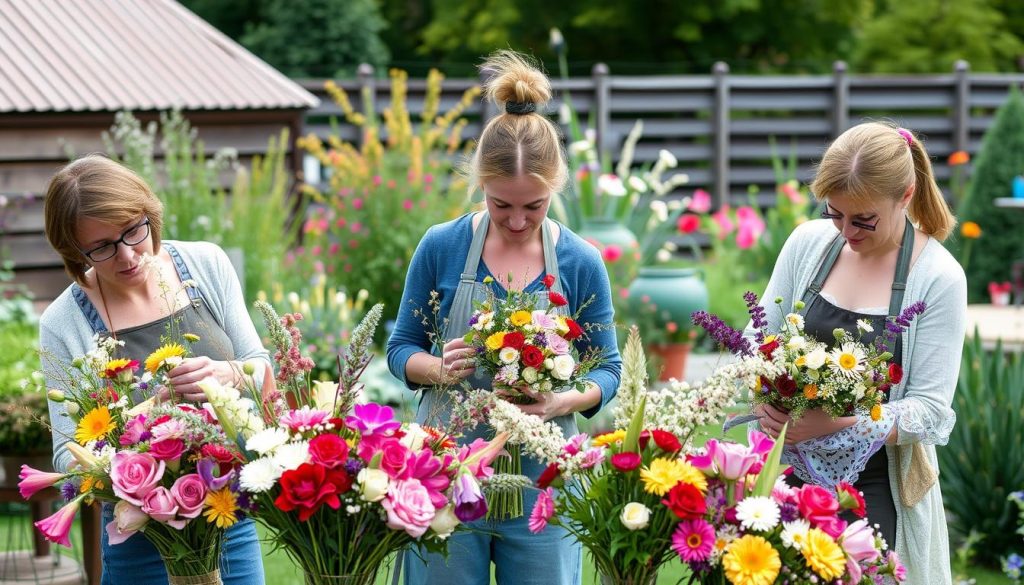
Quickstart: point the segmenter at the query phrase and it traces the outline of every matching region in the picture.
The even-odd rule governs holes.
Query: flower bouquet
[[[693,322],[707,330],[712,337],[742,359],[747,359],[755,353],[775,366],[770,372],[766,370],[754,386],[753,399],[755,403],[770,404],[788,412],[796,420],[808,409],[821,409],[834,418],[850,415],[857,411],[869,413],[872,420],[877,421],[882,417],[882,404],[891,387],[902,380],[903,372],[899,364],[889,362],[894,355],[887,349],[917,315],[926,310],[923,301],[912,304],[896,319],[886,323],[884,332],[875,337],[874,343],[862,343],[863,334],[874,332],[872,324],[866,320],[858,320],[856,336],[840,328],[833,331],[834,343],[830,345],[805,333],[803,316],[798,313],[803,307],[802,301],[796,301],[793,312],[785,314],[779,332],[768,331],[765,310],[754,293],[748,292],[744,295],[755,330],[756,347],[738,331],[731,329],[719,319],[703,311],[694,313]],[[778,298],[774,302],[781,306],[782,299]]]
[[[391,408],[373,403],[355,404],[359,377],[371,358],[369,347],[383,305],[374,306],[355,330],[343,360],[340,382],[310,382],[311,361],[301,356],[295,315],[286,315],[279,321],[271,306],[257,302],[277,347],[278,379],[284,394],[272,396],[259,417],[250,411],[236,408],[241,391],[208,381],[203,387],[215,412],[243,448],[246,460],[239,474],[240,489],[254,505],[253,516],[267,528],[270,536],[303,570],[308,585],[344,582],[358,585],[371,583],[389,555],[415,543],[431,551],[444,552],[447,539],[461,522],[479,518],[487,512],[478,481],[492,471],[487,465],[501,447],[501,439],[488,443],[481,441],[457,450],[454,442],[441,431],[395,420]]]
[[[225,529],[236,523],[243,514],[234,474],[241,462],[238,447],[228,439],[211,412],[186,404],[155,404],[153,399],[136,400],[179,361],[187,350],[178,344],[165,344],[147,358],[143,376],[135,375],[140,366],[137,360],[113,359],[120,341],[97,338],[97,349],[62,368],[67,377],[64,386],[70,391],[50,390],[48,399],[65,403],[68,415],[77,422],[74,440],[66,445],[78,465],[65,473],[45,473],[22,465],[19,487],[22,496],[28,498],[41,489],[60,483],[68,503],[52,516],[35,524],[48,540],[70,547],[68,536],[74,517],[81,506],[98,500],[114,503],[114,519],[106,527],[110,544],[115,546],[140,532],[160,553],[172,584],[219,584],[220,551]]]
[[[662,390],[649,395],[644,385],[645,368],[639,337],[633,329],[624,352],[624,384],[626,404],[618,413],[617,426],[628,413],[628,423],[612,432],[591,438],[580,434],[564,444],[537,485],[543,490],[531,515],[530,530],[540,533],[549,523],[563,526],[588,549],[607,584],[652,584],[661,565],[676,557],[689,565],[692,582],[744,585],[769,584],[780,578],[799,583],[816,582],[871,583],[873,575],[892,574],[901,579],[903,567],[893,553],[883,558],[884,545],[863,519],[848,526],[836,516],[841,509],[856,509],[863,515],[863,499],[851,488],[842,485],[839,495],[814,485],[793,491],[781,480],[779,460],[782,446],[755,430],[749,434],[750,447],[711,439],[703,450],[687,448],[696,431],[670,424],[671,430],[650,425],[662,415],[647,408],[647,398],[660,407]],[[687,409],[705,409],[705,403],[681,386],[676,400]],[[743,378],[746,374],[731,367],[723,377]],[[703,414],[724,414],[722,406],[711,406]],[[558,493],[550,486],[564,486]]]

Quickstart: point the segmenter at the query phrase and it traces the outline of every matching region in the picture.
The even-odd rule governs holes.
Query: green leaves
[[[753,496],[770,497],[776,480],[779,475],[781,463],[780,462],[785,439],[786,432],[788,427],[788,422],[781,430],[772,449],[769,453],[766,459],[762,470],[759,474],[753,492]]]

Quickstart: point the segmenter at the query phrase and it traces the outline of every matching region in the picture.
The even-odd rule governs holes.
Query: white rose
[[[547,392],[552,390],[553,386],[552,382],[549,380],[545,380],[541,383],[540,388],[540,390],[543,391]]]
[[[364,468],[357,474],[357,481],[360,486],[360,493],[363,500],[370,502],[376,502],[381,500],[386,496],[390,481],[387,473],[379,469]]]
[[[333,413],[335,405],[338,386],[337,382],[317,380],[313,382],[313,390],[315,405],[315,409]]]
[[[424,443],[429,436],[419,424],[411,423],[404,428],[405,435],[400,439],[400,443],[415,452],[422,450]]]
[[[544,361],[543,366],[545,369],[550,370],[554,367],[554,362],[552,358],[546,358]]]
[[[623,509],[620,515],[620,520],[627,529],[633,531],[645,528],[649,524],[650,510],[642,504],[637,502],[629,502]]]
[[[826,354],[825,350],[823,348],[819,348],[805,355],[805,364],[808,369],[817,370],[825,364]]]
[[[567,354],[554,356],[553,361],[552,376],[560,380],[569,380],[575,368],[575,362],[572,356]]]
[[[516,349],[509,347],[504,347],[499,352],[499,359],[505,364],[512,364],[517,362],[519,357],[519,353]]]
[[[521,375],[524,380],[529,384],[535,383],[538,379],[538,372],[535,368],[531,367],[527,367],[522,370]]]
[[[444,539],[449,537],[460,523],[459,519],[455,516],[453,504],[449,504],[442,509],[436,510],[435,515],[429,526],[439,538]]]

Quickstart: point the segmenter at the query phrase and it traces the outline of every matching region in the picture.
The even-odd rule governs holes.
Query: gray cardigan
[[[900,499],[900,484],[910,468],[914,443],[921,443],[931,467],[938,470],[935,445],[946,445],[956,417],[951,405],[958,378],[966,326],[966,278],[960,265],[937,240],[930,238],[909,273],[903,308],[917,301],[924,301],[928,307],[902,336],[905,377],[891,392],[889,405],[899,412],[897,446],[887,446],[891,488],[897,512],[896,542],[891,544],[908,567],[907,585],[939,585],[951,582],[949,547],[944,510],[938,481],[915,505],[909,506]],[[766,307],[770,330],[780,329],[782,316],[772,304],[776,297],[783,297],[782,307],[789,307],[800,298],[812,279],[829,244],[838,233],[830,220],[813,220],[799,226],[788,239],[780,255],[762,300]]]
[[[188,268],[200,294],[214,317],[227,334],[236,352],[235,359],[242,361],[257,358],[265,361],[269,368],[270,360],[248,313],[240,284],[231,263],[222,249],[212,243],[168,241],[177,251]],[[94,349],[94,333],[89,321],[75,300],[70,285],[44,312],[40,319],[40,349],[48,355],[42,361],[48,388],[59,388],[66,391],[61,385],[62,373],[56,369],[56,363],[70,364],[71,360]],[[68,416],[64,404],[50,401],[49,406],[53,437],[54,469],[65,471],[72,460],[64,445],[74,437],[75,425]]]

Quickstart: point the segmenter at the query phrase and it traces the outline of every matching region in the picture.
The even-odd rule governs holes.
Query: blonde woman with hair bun
[[[855,335],[858,321],[867,321],[873,329],[861,339],[867,344],[885,331],[895,316],[925,308],[888,347],[903,370],[903,379],[891,387],[878,421],[865,414],[832,419],[820,410],[811,410],[794,422],[787,413],[767,405],[755,408],[759,426],[773,437],[788,423],[784,461],[794,467],[795,484],[810,483],[832,488],[842,481],[850,482],[865,496],[868,523],[880,526],[882,535],[907,566],[907,584],[920,585],[951,583],[948,536],[937,472],[936,446],[946,445],[956,417],[951,405],[958,378],[966,324],[966,278],[960,265],[941,244],[957,223],[935,182],[929,157],[919,135],[894,125],[870,121],[853,127],[838,137],[824,153],[810,190],[823,205],[822,219],[801,224],[787,240],[762,299],[782,298],[783,308],[803,299],[806,331],[821,341],[834,340],[832,331],[840,327]],[[769,328],[778,328],[783,315],[768,306]]]
[[[567,165],[558,128],[541,111],[552,95],[549,79],[523,56],[511,51],[498,51],[481,66],[489,75],[484,95],[499,108],[499,114],[487,122],[466,169],[472,197],[485,203],[485,209],[430,228],[419,244],[409,267],[398,318],[387,348],[389,369],[412,390],[423,390],[417,414],[418,423],[444,426],[451,411],[445,395],[431,386],[469,381],[474,388],[491,388],[491,379],[472,367],[473,350],[462,341],[476,301],[485,299],[488,287],[500,298],[507,295],[506,287],[536,295],[538,309],[548,305],[544,278],[554,279],[551,289],[564,295],[569,304],[559,310],[572,315],[583,306],[580,323],[606,324],[614,322],[609,280],[598,251],[566,227],[546,217],[549,206],[566,184]],[[581,581],[581,549],[562,528],[551,526],[538,536],[528,532],[528,516],[539,490],[524,489],[524,516],[507,520],[471,522],[476,531],[453,534],[447,559],[437,554],[405,554],[406,584],[473,585],[489,582],[492,562],[498,584],[576,585]],[[591,418],[615,395],[619,382],[621,364],[613,328],[600,328],[575,342],[582,352],[593,346],[604,352],[605,362],[587,375],[587,390],[536,394],[533,404],[519,405],[522,410],[558,424],[567,438],[577,433],[575,412]],[[436,290],[440,304],[440,318],[447,322],[443,347],[434,347],[414,309],[425,308]],[[540,461],[523,454],[523,473],[535,480],[544,468]],[[481,429],[462,440],[467,443],[489,432]]]

